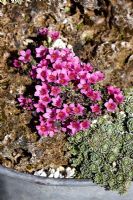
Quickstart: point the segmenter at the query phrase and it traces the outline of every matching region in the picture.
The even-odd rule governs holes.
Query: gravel
[[[51,178],[74,178],[75,174],[75,168],[71,168],[69,167],[65,168],[62,166],[59,167],[55,169],[53,168],[47,169],[49,170],[40,169],[39,171],[35,171],[34,174],[34,175],[39,176]]]

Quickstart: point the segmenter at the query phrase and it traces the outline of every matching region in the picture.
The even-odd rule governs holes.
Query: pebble
[[[60,174],[61,173],[57,170],[54,174],[54,178],[59,178]]]
[[[61,166],[58,168],[56,169],[60,171],[60,172],[65,170],[66,169],[62,166]]]
[[[53,43],[52,47],[55,48],[66,48],[66,43],[63,42],[62,39],[58,39]]]
[[[47,177],[52,178],[54,177],[54,174],[51,174]]]
[[[47,175],[45,171],[44,170],[40,176],[45,177],[47,177]]]
[[[41,176],[42,172],[43,174],[43,169],[40,170],[35,172],[34,175],[39,176]]]
[[[33,40],[31,39],[25,39],[27,40],[23,41],[23,44],[26,46],[31,43],[33,43]]]
[[[50,174],[54,174],[55,173],[55,169],[51,169],[49,170]]]
[[[59,173],[59,178],[64,178],[64,175],[60,174]]]
[[[74,177],[75,169],[76,168],[72,168],[72,169],[69,167],[67,167],[66,170],[67,175],[66,178],[73,178]]]
[[[60,178],[73,178],[75,173],[75,168],[73,168],[69,167],[65,168],[62,166],[61,166],[56,169],[51,168],[47,171],[44,171],[44,169],[39,170],[34,173],[34,175],[45,177],[52,178],[57,178],[55,179]]]

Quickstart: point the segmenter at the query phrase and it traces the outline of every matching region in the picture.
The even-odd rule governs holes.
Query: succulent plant
[[[68,147],[70,151],[71,157],[71,165],[76,168],[76,178],[87,178],[92,180],[96,183],[99,184],[107,189],[116,190],[120,193],[124,193],[127,189],[130,183],[133,179],[133,88],[124,91],[126,96],[125,101],[119,108],[119,112],[112,115],[106,114],[108,115],[100,116],[98,117],[97,121],[95,120],[91,127],[88,131],[79,133],[73,137],[68,138],[69,143]]]

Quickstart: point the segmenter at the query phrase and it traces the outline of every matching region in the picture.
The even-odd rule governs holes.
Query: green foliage
[[[76,177],[79,178],[88,178],[94,181],[94,182],[103,186],[107,189],[116,190],[120,193],[124,193],[127,189],[130,183],[133,179],[133,88],[132,88],[125,92],[126,98],[123,104],[120,108],[120,112],[111,115],[108,114],[103,116],[99,116],[96,122],[92,124],[91,128],[85,133],[81,132],[73,137],[68,138],[69,144],[68,146],[70,151],[71,157],[71,165],[75,167],[77,172]]]

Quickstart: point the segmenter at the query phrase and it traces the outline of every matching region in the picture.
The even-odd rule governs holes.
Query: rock
[[[54,174],[51,174],[47,177],[52,178],[53,178]]]
[[[54,173],[54,178],[59,178],[60,174],[58,170]]]
[[[40,170],[35,172],[34,171],[34,175],[39,176],[41,176],[42,172],[43,174],[43,169]]]
[[[50,174],[54,174],[55,173],[55,169],[49,169]]]
[[[94,35],[94,29],[90,30],[87,30],[83,32],[80,38],[82,43],[84,44],[86,42],[93,39]]]
[[[62,166],[58,167],[60,168],[56,168],[61,172],[65,170],[66,169]]]
[[[75,169],[76,168],[72,168],[72,169],[69,167],[67,167],[66,170],[67,175],[66,178],[73,178],[74,177]]]
[[[45,177],[47,177],[47,175],[45,171],[43,171],[40,176]]]
[[[40,11],[41,12],[35,13],[34,19],[33,17],[33,22],[35,27],[41,27],[45,26],[45,22],[44,13]]]
[[[52,47],[55,48],[66,48],[66,43],[63,42],[62,39],[58,39],[53,43]]]
[[[59,177],[60,178],[64,178],[64,175],[60,174]]]

